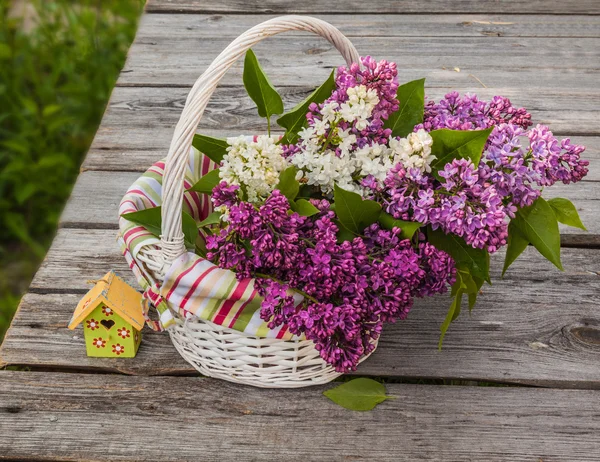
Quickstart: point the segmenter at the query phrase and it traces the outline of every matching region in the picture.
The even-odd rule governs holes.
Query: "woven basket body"
[[[252,28],[240,36],[222,52],[196,82],[189,94],[180,119],[176,127],[164,168],[161,203],[162,209],[162,231],[160,242],[150,245],[145,245],[136,251],[134,260],[147,280],[161,284],[174,261],[186,253],[182,228],[182,209],[185,190],[184,183],[194,133],[211,96],[223,75],[250,47],[267,37],[291,30],[302,30],[318,34],[325,38],[338,49],[348,64],[358,61],[358,54],[352,44],[337,29],[325,22],[314,18],[298,16],[286,16],[267,21]],[[259,387],[280,388],[299,387],[327,383],[340,375],[321,358],[312,341],[301,339],[284,340],[277,338],[263,338],[195,317],[184,317],[176,307],[171,307],[176,321],[168,330],[172,341],[180,354],[202,374],[230,381]]]

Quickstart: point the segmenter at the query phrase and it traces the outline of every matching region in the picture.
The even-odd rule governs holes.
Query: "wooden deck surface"
[[[20,367],[18,371],[0,371],[0,460],[273,460],[588,461],[600,461],[600,123],[600,1],[528,1],[334,1],[151,0],[125,66],[66,209],[52,247],[21,304],[0,351],[0,365]],[[570,197],[590,231],[562,228],[564,273],[558,271],[530,248],[500,280],[502,253],[493,256],[495,284],[485,290],[475,311],[451,325],[442,351],[437,351],[438,329],[449,303],[445,296],[417,302],[408,320],[386,328],[376,353],[357,370],[358,375],[392,378],[455,379],[504,383],[506,387],[387,384],[389,394],[395,397],[368,413],[355,413],[335,406],[320,394],[326,387],[288,391],[260,390],[199,377],[178,354],[166,335],[147,331],[136,359],[87,358],[81,330],[71,331],[65,327],[79,298],[90,288],[86,281],[99,278],[111,268],[133,281],[115,242],[118,204],[127,187],[151,164],[166,155],[173,130],[191,85],[223,48],[244,30],[275,15],[287,13],[311,14],[331,22],[351,38],[360,53],[397,61],[401,82],[425,76],[427,95],[436,99],[452,88],[486,97],[501,94],[532,111],[534,121],[549,124],[555,132],[587,146],[590,174],[580,184],[549,188],[546,195]],[[255,51],[288,106],[300,100],[343,61],[326,41],[306,34],[292,32],[261,43]],[[240,62],[228,73],[201,122],[200,131],[219,137],[263,130],[250,100],[243,94]]]

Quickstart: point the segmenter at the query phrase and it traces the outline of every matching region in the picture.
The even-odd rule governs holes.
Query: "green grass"
[[[33,0],[33,16],[27,20],[9,15],[9,0],[0,0],[0,224],[0,342],[11,319],[19,300],[52,240],[60,213],[76,179],[80,164],[93,138],[135,32],[144,0]]]

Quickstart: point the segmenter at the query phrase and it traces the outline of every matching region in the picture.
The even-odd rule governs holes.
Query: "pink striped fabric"
[[[175,322],[175,313],[184,318],[195,316],[254,336],[287,339],[295,338],[285,326],[271,330],[260,317],[260,299],[255,288],[253,279],[238,281],[234,273],[220,268],[191,252],[181,255],[169,268],[161,285],[154,280],[137,256],[142,246],[159,244],[159,238],[144,228],[120,217],[119,241],[122,251],[144,292],[144,303],[153,305],[159,313],[159,321],[147,320],[149,326],[157,330],[167,328]],[[162,181],[164,170],[164,160],[156,163],[130,187],[120,204],[120,215],[161,205]],[[186,189],[192,186],[204,175],[217,166],[211,160],[192,147],[186,175]],[[199,222],[205,219],[213,210],[209,195],[185,192],[183,209]],[[302,298],[295,294],[296,303],[300,303]]]

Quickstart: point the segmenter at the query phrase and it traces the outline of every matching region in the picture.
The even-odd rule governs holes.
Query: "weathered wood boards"
[[[597,17],[578,15],[574,16],[542,14],[538,15],[514,14],[520,12],[516,10],[506,14],[408,14],[373,14],[374,10],[363,14],[316,13],[309,13],[313,16],[334,24],[348,37],[535,37],[600,37],[600,22]],[[163,37],[180,38],[181,40],[212,39],[219,36],[237,36],[260,22],[281,15],[277,14],[246,14],[242,15],[204,14],[164,14],[156,13],[143,16],[136,39],[141,40]],[[284,36],[307,35],[301,32],[290,31]]]
[[[451,387],[387,384],[388,393],[394,397],[369,413],[351,413],[322,398],[322,388],[296,391],[257,390],[208,379],[164,375],[197,375],[172,347],[168,335],[147,331],[136,359],[87,359],[80,329],[71,332],[66,326],[76,302],[90,287],[85,281],[100,277],[111,267],[134,282],[115,242],[118,204],[127,187],[153,162],[164,157],[189,87],[214,58],[239,33],[269,17],[285,13],[322,14],[349,36],[360,52],[399,61],[401,81],[427,76],[429,97],[438,98],[449,90],[476,91],[483,97],[501,93],[531,110],[536,121],[550,124],[555,132],[588,146],[590,176],[576,186],[549,188],[548,193],[573,199],[591,233],[564,229],[563,244],[600,247],[599,189],[600,169],[599,102],[600,16],[600,5],[596,0],[428,1],[327,2],[312,0],[300,2],[225,0],[151,0],[134,46],[62,220],[56,240],[21,305],[0,352],[0,363],[42,370],[65,370],[71,374],[0,371],[0,460],[284,460],[290,458],[308,460],[578,461],[598,460],[600,452],[600,391],[493,387]],[[502,281],[498,276],[502,255],[495,255],[494,287],[486,287],[472,316],[465,313],[450,329],[441,352],[437,350],[438,328],[448,306],[448,297],[418,300],[408,320],[387,327],[376,353],[356,371],[360,375],[480,380],[565,388],[600,388],[600,249],[563,248],[564,273],[560,273],[530,247]],[[258,55],[290,108],[342,61],[326,41],[304,34],[290,33],[257,46]],[[214,95],[199,130],[222,137],[265,130],[241,87],[241,65],[237,64]]]
[[[503,281],[498,277],[503,255],[496,255],[493,260],[494,286],[485,288],[472,315],[465,312],[449,331],[442,351],[438,351],[439,328],[449,304],[448,296],[417,300],[408,320],[386,327],[377,352],[359,368],[358,374],[380,376],[436,378],[456,378],[575,388],[600,388],[600,362],[598,358],[600,325],[597,307],[600,302],[600,250],[563,249],[564,273],[559,272],[531,248],[511,268]],[[70,331],[66,326],[78,299],[91,287],[85,281],[99,278],[111,267],[131,282],[135,283],[114,241],[114,230],[61,229],[52,248],[31,285],[31,293],[26,296],[0,351],[0,356],[5,363],[34,367],[89,370],[147,375],[190,374],[194,370],[181,359],[170,343],[167,334],[154,334],[147,329],[138,356],[133,360],[87,358],[80,330]]]
[[[387,384],[387,392],[392,398],[366,413],[348,411],[327,400],[321,393],[330,386],[298,390],[264,390],[238,386],[210,379],[166,377],[148,378],[90,374],[86,375],[24,372],[16,373],[4,372],[0,377],[0,458],[36,460],[145,460],[149,461],[216,460],[224,461],[245,460],[277,461],[291,459],[308,461],[341,460],[414,461],[419,460],[510,462],[549,461],[595,462],[600,451],[600,391],[515,388],[430,386]]]
[[[83,166],[84,169],[100,170],[143,171],[156,161],[166,156],[174,129],[180,116],[189,88],[139,88],[117,87],[114,91],[101,126]],[[532,111],[534,122],[548,124],[557,136],[570,137],[577,143],[588,146],[583,156],[592,160],[600,158],[600,141],[597,121],[600,117],[600,94],[591,89],[571,92],[551,90],[545,91],[539,90],[533,91],[511,88],[482,89],[481,97],[488,98],[496,94],[503,94],[511,98],[514,103],[528,108]],[[264,133],[266,129],[264,119],[259,118],[252,102],[240,86],[217,88],[200,124],[199,132],[219,137]],[[312,87],[280,87],[286,107],[290,108],[309,94]],[[430,88],[427,93],[430,98],[441,98],[451,88]],[[597,170],[593,162],[591,167],[599,173],[590,173],[586,180],[600,180],[600,165]]]
[[[379,59],[389,59],[398,63],[401,81],[426,77],[430,86],[451,86],[457,89],[469,88],[476,90],[483,87],[480,81],[489,88],[571,89],[592,88],[594,75],[599,70],[600,38],[524,37],[352,37],[351,40],[361,55],[372,55]],[[201,37],[173,36],[165,35],[139,38],[131,47],[128,60],[117,85],[158,86],[191,86],[213,60],[237,35],[220,35],[210,40]],[[332,69],[344,63],[338,51],[324,39],[313,35],[291,35],[282,34],[258,44],[253,48],[272,81],[276,86],[320,84]],[[240,59],[223,78],[222,85],[240,85],[243,63]],[[255,18],[257,24],[262,20]]]
[[[568,15],[581,14],[588,15],[600,13],[600,6],[593,0],[569,0],[560,2],[540,0],[510,0],[506,1],[484,0],[473,1],[467,0],[458,0],[450,2],[439,0],[424,2],[416,0],[397,1],[393,0],[379,0],[375,2],[363,2],[359,0],[350,0],[334,5],[329,2],[314,0],[307,0],[300,2],[283,2],[279,0],[264,0],[260,2],[249,2],[245,0],[228,0],[217,2],[206,0],[150,0],[146,8],[146,12],[159,12],[216,13],[246,13],[293,14],[340,13],[346,14],[369,13],[381,13],[388,17],[395,14],[462,13],[494,13],[513,14],[517,12],[523,14],[555,14]]]

